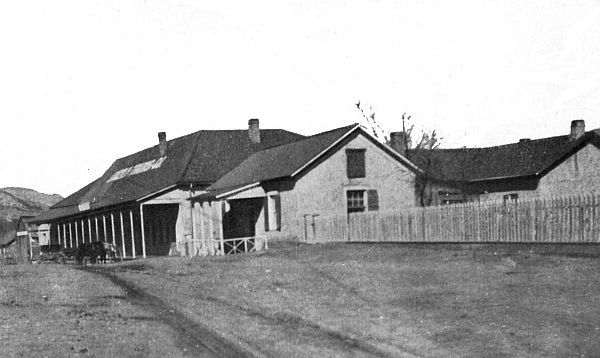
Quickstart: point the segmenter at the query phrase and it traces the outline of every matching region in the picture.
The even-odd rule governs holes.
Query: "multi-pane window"
[[[365,211],[365,200],[364,196],[365,190],[350,190],[345,193],[347,193],[347,203],[348,213],[363,212]]]
[[[346,149],[347,165],[347,174],[348,178],[363,178],[366,176],[365,165],[365,149]]]
[[[512,203],[516,204],[518,200],[518,195],[517,193],[513,193],[511,194],[503,195],[503,204]]]

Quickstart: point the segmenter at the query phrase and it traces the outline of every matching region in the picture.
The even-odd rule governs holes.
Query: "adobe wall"
[[[347,206],[346,191],[355,189],[362,190],[376,189],[378,193],[380,211],[412,207],[416,206],[415,183],[415,174],[363,136],[359,135],[296,181],[295,186],[292,190],[280,192],[281,200],[281,233],[269,233],[269,236],[278,236],[304,240],[304,215],[318,215],[322,216],[341,215],[347,215]],[[348,178],[346,168],[346,149],[365,149],[365,178]]]
[[[590,143],[556,168],[551,171],[541,179],[537,191],[538,194],[543,196],[552,195],[567,195],[581,193],[600,192],[600,149]]]
[[[532,191],[515,191],[484,194],[480,196],[480,201],[502,201],[504,195],[508,194],[517,193],[519,200],[541,197],[564,196],[600,192],[600,150],[592,144],[589,144],[583,148],[544,176],[540,180],[537,189]]]

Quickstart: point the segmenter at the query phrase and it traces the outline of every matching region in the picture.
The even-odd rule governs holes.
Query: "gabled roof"
[[[91,210],[138,200],[166,189],[190,184],[207,186],[232,169],[253,153],[271,147],[303,139],[302,135],[279,129],[260,129],[261,144],[252,143],[246,130],[203,130],[168,141],[165,156],[161,157],[158,145],[116,160],[102,176],[53,206],[50,210],[43,213],[34,219],[37,223],[79,213],[79,205],[85,203]]]
[[[433,179],[442,181],[471,182],[533,176],[542,176],[565,160],[571,155],[589,143],[600,147],[600,136],[594,131],[589,131],[577,140],[571,140],[569,135],[532,140],[523,140],[517,143],[491,147],[481,148],[442,149],[426,150],[407,150],[407,157]]]
[[[358,123],[311,136],[295,142],[270,148],[257,152],[250,156],[239,165],[223,176],[207,189],[211,192],[225,192],[229,189],[233,189],[256,183],[282,178],[291,178],[299,174],[311,164],[322,157],[331,154],[336,144],[353,134],[359,132],[369,138],[383,149],[410,168],[417,171],[414,165],[387,146],[380,143],[371,137]]]

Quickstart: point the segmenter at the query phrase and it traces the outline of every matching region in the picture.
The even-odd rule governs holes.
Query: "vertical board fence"
[[[371,241],[384,242],[506,242],[533,243],[600,243],[600,195],[580,195],[579,196],[532,199],[513,202],[468,203],[442,206],[413,208],[400,211],[359,213],[335,216],[312,216],[312,220],[305,220],[305,232],[313,232],[304,238],[308,242]]]

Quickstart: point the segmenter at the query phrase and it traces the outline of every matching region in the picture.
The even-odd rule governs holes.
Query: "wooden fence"
[[[310,220],[305,220],[305,241],[310,242],[355,241],[400,242],[499,242],[546,243],[600,243],[600,195],[581,195],[577,196],[545,199],[533,199],[514,202],[471,203],[410,209],[390,212],[372,212],[328,217],[312,216]]]

